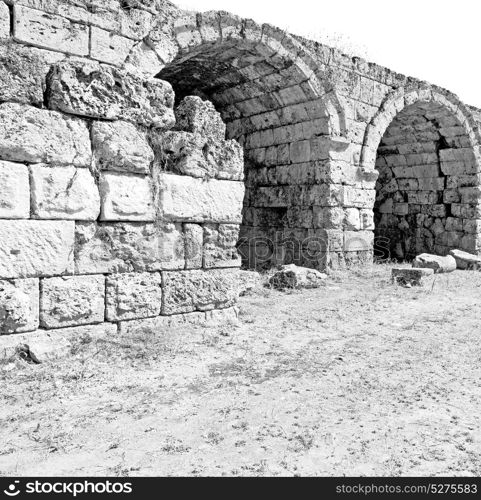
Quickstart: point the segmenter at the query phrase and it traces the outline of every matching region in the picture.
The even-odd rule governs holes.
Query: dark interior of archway
[[[289,226],[288,201],[283,203],[258,194],[259,190],[281,184],[275,169],[296,161],[289,157],[289,145],[294,141],[308,140],[315,136],[328,133],[329,119],[326,110],[305,74],[291,59],[281,56],[265,46],[244,41],[228,41],[221,43],[201,46],[186,54],[180,56],[164,68],[157,76],[171,83],[176,94],[177,102],[189,94],[210,100],[221,114],[227,128],[227,139],[236,139],[244,147],[246,191],[241,240],[263,239],[266,248],[260,249],[257,242],[257,256],[247,255],[250,250],[240,250],[245,265],[249,267],[269,267],[277,262],[275,256],[275,234]]]
[[[418,102],[402,110],[389,126],[381,140],[377,153],[376,168],[380,171],[376,187],[375,219],[375,253],[378,258],[388,257],[401,260],[410,260],[419,254],[425,252],[443,255],[453,248],[469,248],[469,242],[465,240],[466,211],[462,208],[470,206],[463,192],[463,187],[475,185],[476,180],[469,173],[475,172],[475,163],[468,136],[456,117],[446,108],[434,102]]]

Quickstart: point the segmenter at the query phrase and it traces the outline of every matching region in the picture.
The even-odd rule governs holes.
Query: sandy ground
[[[132,339],[114,339],[82,346],[70,358],[44,365],[11,364],[0,367],[0,474],[5,475],[201,475],[257,476],[276,475],[481,475],[481,306],[481,272],[460,272],[438,276],[432,289],[403,288],[390,284],[390,267],[385,265],[366,270],[332,275],[322,289],[287,293],[259,288],[241,299],[241,325],[210,329],[191,328]]]

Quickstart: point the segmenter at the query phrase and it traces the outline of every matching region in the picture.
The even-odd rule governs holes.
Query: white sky
[[[481,2],[477,0],[404,0],[400,3],[389,0],[278,0],[173,0],[175,4],[186,9],[200,11],[213,10],[225,10],[261,23],[265,22],[287,29],[291,32],[335,46],[350,54],[355,54],[399,72],[426,80],[455,92],[464,102],[481,108]]]

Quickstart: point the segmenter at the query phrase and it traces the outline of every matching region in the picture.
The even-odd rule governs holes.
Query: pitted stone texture
[[[241,258],[237,250],[236,245],[239,239],[239,225],[218,224],[206,224],[204,227],[204,268],[240,267],[241,263]]]
[[[234,140],[224,141],[216,141],[201,135],[183,131],[174,131],[151,137],[156,150],[161,152],[157,156],[157,161],[165,170],[184,175],[201,178],[213,178],[229,180],[242,180],[244,175],[244,169],[243,152],[241,146]]]
[[[88,65],[77,63],[60,63],[55,66],[49,76],[49,92],[48,97],[49,107],[63,112],[84,116],[112,120],[125,120],[148,127],[161,128],[170,128],[175,122],[173,111],[174,94],[171,85],[163,80],[155,79],[145,80],[135,74],[102,65]]]
[[[154,154],[146,139],[145,133],[141,132],[136,126],[128,122],[122,121],[115,122],[94,122],[92,125],[92,143],[94,156],[97,168],[104,170],[146,174],[150,172],[150,165],[154,158]]]
[[[130,273],[107,276],[106,297],[106,317],[108,321],[119,321],[152,317],[160,315],[162,303],[162,298],[161,277],[160,273]]]
[[[79,167],[89,166],[91,162],[90,136],[85,122],[74,118],[66,117],[59,113],[46,110],[42,110],[26,105],[11,103],[2,103],[0,107],[0,159],[22,162],[35,163],[48,163],[56,165],[71,165]]]
[[[8,8],[6,4],[0,1],[0,39],[4,38],[8,38],[10,35],[10,13]]]
[[[0,278],[19,278],[71,274],[73,270],[74,221],[54,221],[0,220]]]
[[[91,27],[91,52],[90,54],[93,59],[113,65],[120,66],[124,63],[135,43],[135,41],[97,27]]]
[[[61,277],[49,278],[41,280],[40,321],[41,326],[48,329],[87,324],[100,323],[104,321],[105,303],[105,276],[72,276],[70,277]]]
[[[455,258],[451,255],[445,256],[430,255],[430,254],[425,253],[417,256],[414,260],[412,264],[414,268],[424,268],[433,269],[435,273],[447,273],[455,271],[457,267]]]
[[[157,271],[163,269],[183,269],[185,265],[184,252],[184,242],[181,225],[168,224],[162,225],[156,225],[149,223],[119,223],[109,224],[80,223],[76,224],[75,264],[76,272],[80,274],[107,273],[123,273],[145,271]]]
[[[14,5],[14,38],[21,42],[38,47],[50,49],[80,56],[86,56],[89,52],[89,30],[88,26],[78,23],[73,22],[60,16],[47,14],[38,10],[32,9],[19,5]]]
[[[100,339],[110,339],[116,336],[117,332],[117,326],[110,323],[103,323],[103,324],[79,326],[46,331],[47,330],[41,330],[31,333],[11,335],[0,337],[0,359],[6,359],[18,356],[19,351],[25,352],[26,349],[31,357],[42,363],[70,355],[79,343],[83,344]]]
[[[465,270],[481,270],[481,257],[459,250],[451,250],[450,255],[454,257],[458,269]]]
[[[160,211],[163,219],[173,221],[233,223],[240,223],[242,219],[242,210],[244,194],[244,184],[240,182],[220,180],[213,180],[205,181],[191,177],[165,174],[161,173],[159,177]]]
[[[22,164],[0,161],[0,219],[26,219],[30,218],[30,191],[28,167]]]
[[[319,272],[318,270],[297,266],[292,264],[283,266],[269,279],[269,284],[273,287],[280,290],[287,289],[318,288],[324,286],[328,275]]]
[[[425,286],[431,282],[434,275],[434,270],[427,268],[393,268],[392,271],[392,282],[404,286]]]
[[[39,279],[24,279],[22,280],[0,281],[0,335],[33,331],[37,329],[39,325]]]
[[[71,167],[53,167],[38,165],[30,166],[31,178],[31,189],[32,213],[35,218],[44,219],[56,219],[84,221],[93,221],[98,218],[100,211],[100,200],[99,191],[94,178],[88,169]]]
[[[205,311],[213,309],[226,308],[234,305],[238,297],[238,282],[237,271],[228,269],[207,271],[199,270],[176,272],[163,272],[163,285],[164,289],[162,315],[168,315],[196,311]]]
[[[100,190],[102,203],[101,220],[106,221],[155,221],[154,197],[151,177],[107,172],[101,174],[100,181]]]
[[[218,141],[225,141],[226,130],[226,126],[222,120],[221,116],[210,101],[206,101],[196,96],[186,96],[175,110],[176,123],[175,130],[181,130],[208,137]]]
[[[185,248],[186,269],[193,269],[202,268],[203,264],[203,250],[204,230],[202,226],[197,224],[192,224],[186,223],[184,226]]]

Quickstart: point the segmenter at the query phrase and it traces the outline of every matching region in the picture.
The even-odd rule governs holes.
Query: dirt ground
[[[207,329],[193,327],[132,339],[112,339],[81,345],[70,358],[42,365],[5,364],[0,369],[0,475],[21,475],[215,476],[328,475],[481,475],[481,273],[460,271],[438,276],[432,288],[403,288],[390,284],[390,267],[384,264],[367,270],[333,274],[322,289],[288,293],[259,288],[241,299],[241,325]]]

